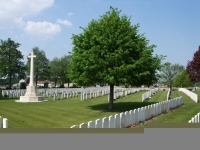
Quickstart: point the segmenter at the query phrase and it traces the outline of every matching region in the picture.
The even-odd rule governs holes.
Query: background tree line
[[[55,87],[58,82],[62,85],[65,83],[73,82],[80,86],[92,86],[98,83],[101,84],[106,84],[110,86],[110,94],[109,109],[113,109],[113,102],[114,86],[124,85],[129,86],[137,86],[145,85],[149,86],[158,82],[161,78],[172,90],[172,86],[178,86],[180,87],[189,86],[196,82],[200,81],[199,69],[200,59],[200,48],[194,55],[194,60],[189,62],[186,70],[182,65],[176,64],[172,64],[168,62],[162,64],[162,60],[164,60],[166,56],[158,55],[157,54],[153,55],[154,49],[157,46],[149,43],[149,41],[144,34],[139,34],[139,24],[131,25],[130,18],[125,15],[120,15],[121,11],[116,8],[110,7],[110,9],[97,20],[92,19],[85,28],[79,27],[84,31],[81,33],[76,35],[72,35],[73,48],[71,53],[60,58],[55,57],[51,61],[47,59],[44,51],[39,49],[39,47],[35,47],[32,49],[37,57],[35,59],[34,71],[36,86],[38,80],[44,80],[48,79],[55,82]],[[30,58],[24,65],[22,53],[17,49],[21,44],[13,42],[9,37],[8,40],[1,40],[0,47],[0,77],[9,78],[9,88],[11,88],[11,84],[13,80],[24,78],[29,74]]]
[[[24,57],[19,49],[18,49],[21,44],[17,43],[9,38],[6,40],[0,40],[0,69],[1,85],[8,85],[8,89],[12,89],[12,84],[19,83],[19,80],[24,79],[29,76],[30,70],[30,60],[28,57],[30,54],[27,56],[27,60],[26,64],[24,61]],[[40,80],[49,80],[55,82],[55,87],[57,82],[61,83],[64,87],[64,83],[68,82],[69,84],[70,80],[66,75],[67,74],[70,62],[70,55],[65,55],[60,58],[56,57],[52,60],[47,59],[46,55],[44,50],[39,49],[39,47],[34,47],[32,50],[36,56],[34,60],[34,80],[37,87],[37,82]]]

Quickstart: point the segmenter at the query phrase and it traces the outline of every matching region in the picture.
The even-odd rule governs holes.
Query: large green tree
[[[68,74],[69,67],[70,61],[70,55],[65,55],[60,58],[55,57],[51,62],[50,60],[50,65],[51,79],[55,82],[55,86],[56,88],[56,84],[59,80],[63,86],[64,84],[64,83],[68,82],[68,84],[70,80],[67,74]]]
[[[51,62],[50,60],[50,78],[54,81],[55,85],[56,88],[56,85],[59,79],[59,73],[61,68],[60,65],[60,59],[56,57],[55,56]]]
[[[69,86],[70,80],[70,78],[68,74],[69,72],[70,61],[71,55],[64,55],[64,56],[60,58],[61,63],[60,66],[61,64],[61,69],[62,71],[60,73],[60,78],[62,82],[62,84],[67,83],[68,83],[68,87]]]
[[[5,77],[8,78],[9,82],[9,89],[11,89],[12,81],[12,79],[16,78],[16,76],[18,76],[22,75],[25,69],[24,67],[23,56],[21,52],[21,51],[18,50],[18,48],[20,45],[21,44],[17,43],[9,38],[6,40],[0,40],[0,75],[1,77]]]
[[[191,87],[193,85],[191,81],[190,83],[190,80],[189,75],[186,70],[183,71],[179,74],[175,76],[173,84],[173,86],[178,87]]]
[[[46,54],[45,54],[44,50],[40,50],[39,47],[35,47],[32,49],[34,53],[35,56],[36,54],[36,58],[34,58],[34,78],[36,85],[37,88],[37,84],[38,80],[45,80],[50,78],[50,61],[46,58]],[[27,57],[28,62],[27,60],[26,66],[27,74],[31,73],[30,72],[30,58]],[[30,54],[28,56],[32,54],[30,52]]]
[[[184,66],[183,66],[179,64],[172,64],[169,62],[165,62],[162,67],[160,71],[161,71],[161,72],[160,76],[163,81],[167,83],[170,89],[170,91],[172,91],[172,87],[174,79],[176,76],[177,75],[181,73],[184,69]]]
[[[73,81],[79,85],[84,86],[88,86],[93,85],[97,83],[101,84],[106,83],[110,86],[110,98],[109,105],[108,109],[113,109],[113,100],[114,86],[122,84],[136,85],[138,86],[144,84],[152,84],[156,79],[156,70],[160,68],[162,57],[157,55],[153,57],[153,49],[157,46],[153,45],[149,45],[149,42],[143,34],[138,34],[139,24],[132,26],[130,21],[131,17],[129,19],[126,15],[120,16],[120,11],[116,8],[109,7],[111,9],[107,12],[97,20],[93,20],[89,22],[88,27],[84,28],[80,27],[83,31],[83,33],[76,35],[72,34],[73,46],[71,59],[70,66],[70,76]]]

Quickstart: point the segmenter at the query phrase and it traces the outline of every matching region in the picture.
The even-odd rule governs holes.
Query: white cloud
[[[66,15],[71,16],[75,14],[71,12],[70,12]]]
[[[46,38],[50,38],[55,35],[59,32],[61,31],[61,29],[59,25],[60,24],[55,24],[48,22],[45,21],[41,22],[36,22],[28,21],[27,24],[24,29],[26,33],[31,34],[29,35],[34,35],[39,36],[46,39]]]
[[[72,26],[72,23],[67,20],[64,20],[58,19],[57,22],[58,23],[68,26]]]
[[[10,16],[17,17],[28,16],[36,14],[43,10],[52,6],[54,2],[54,0],[1,0],[0,11],[0,17],[5,16]]]
[[[22,17],[16,18],[15,16],[14,21],[14,22],[18,27],[22,27],[26,25],[26,23],[24,22]]]
[[[54,0],[1,0],[0,9],[0,23],[1,21],[0,27],[11,27],[15,26],[20,27],[23,25],[24,25],[23,18],[21,17],[25,17],[38,14],[40,12],[45,9],[50,7],[54,4]]]
[[[26,23],[24,22],[22,17],[9,17],[7,18],[3,17],[1,18],[0,16],[0,20],[1,24],[0,22],[0,28],[9,28],[20,27],[18,28],[25,26]]]

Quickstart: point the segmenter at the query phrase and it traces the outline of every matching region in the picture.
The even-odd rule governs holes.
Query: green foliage
[[[60,58],[60,63],[61,71],[59,75],[60,75],[60,78],[63,84],[67,82],[68,83],[70,83],[70,79],[68,75],[70,63],[71,55],[64,55],[64,56]]]
[[[52,80],[55,82],[55,87],[56,85],[56,83],[60,81],[63,85],[67,80],[69,83],[69,77],[66,75],[69,69],[70,59],[70,55],[64,55],[63,57],[59,58],[55,57],[51,62],[50,60],[50,72]]]
[[[50,62],[50,73],[51,79],[55,82],[55,86],[56,88],[56,84],[59,78],[60,64],[60,62],[58,58],[56,57],[51,61]]]
[[[126,15],[120,16],[120,10],[110,7],[110,11],[106,12],[99,20],[93,20],[88,23],[88,27],[85,28],[79,27],[84,30],[82,34],[76,35],[73,34],[72,38],[74,47],[73,47],[70,65],[70,70],[69,75],[72,80],[79,85],[84,86],[90,86],[97,83],[101,84],[106,83],[111,86],[110,91],[112,96],[114,85],[126,84],[140,86],[138,85],[146,84],[150,85],[156,81],[157,81],[156,70],[160,68],[161,60],[164,58],[161,56],[153,56],[153,49],[157,46],[153,45],[149,45],[149,42],[143,34],[138,34],[139,24],[132,26],[130,20]],[[111,95],[111,102],[113,98]]]
[[[185,69],[184,71],[183,71],[174,78],[174,81],[173,86],[178,87],[191,87],[193,85],[190,81],[189,75]]]
[[[172,64],[168,62],[167,62],[165,63],[164,63],[160,71],[161,71],[161,72],[160,76],[163,81],[164,79],[164,83],[165,81],[171,89],[175,76],[179,74],[184,70],[184,66],[177,64]]]
[[[65,84],[61,84],[59,88],[65,88],[64,85]]]
[[[80,88],[75,84],[73,84],[72,88]]]
[[[34,74],[36,85],[37,87],[37,82],[39,79],[44,80],[49,79],[50,77],[50,71],[49,60],[47,59],[44,51],[39,49],[39,47],[35,47],[32,49],[34,53],[35,56],[36,54],[36,58],[34,58]],[[27,61],[28,59],[26,66],[26,70],[29,75],[30,69],[30,58],[27,57]]]
[[[4,41],[2,40],[0,40],[0,73],[0,77],[7,77],[9,81],[9,89],[11,89],[12,80],[18,76],[20,76],[24,74],[24,69],[25,71],[24,64],[22,61],[23,57],[22,52],[18,50],[18,48],[20,45],[21,44],[17,43],[9,38],[8,39]]]
[[[48,88],[48,82],[45,82],[44,84],[44,88]]]
[[[26,83],[25,82],[21,82],[20,85],[20,89],[26,89]]]

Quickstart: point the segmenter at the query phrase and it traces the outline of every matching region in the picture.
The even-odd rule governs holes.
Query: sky
[[[55,57],[59,58],[64,55],[68,55],[68,52],[72,52],[73,47],[72,42],[72,34],[79,34],[83,32],[79,27],[85,28],[92,19],[98,19],[109,10],[110,6],[117,8],[121,11],[120,15],[126,15],[131,18],[131,25],[139,24],[139,34],[144,34],[149,41],[149,43],[157,46],[154,50],[153,54],[164,55],[167,57],[163,62],[169,62],[173,64],[177,63],[186,67],[187,66],[187,62],[193,60],[193,54],[197,51],[200,44],[200,0],[194,0],[191,1],[187,0],[0,0],[0,39],[3,40],[10,38],[16,42],[21,44],[18,50],[20,50],[24,56],[24,62],[27,62],[27,57],[35,46],[39,47],[40,50],[44,50],[46,56],[50,61]]]

